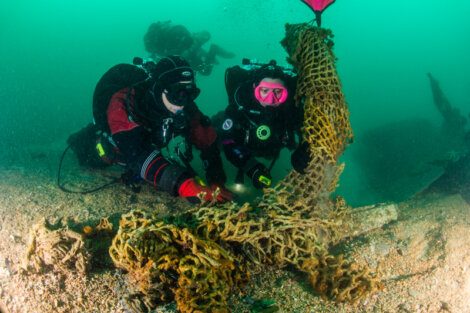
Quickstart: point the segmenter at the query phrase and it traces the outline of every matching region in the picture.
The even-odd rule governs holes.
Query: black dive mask
[[[196,87],[195,83],[188,83],[181,82],[170,85],[163,90],[168,100],[173,104],[179,106],[185,106],[193,102],[197,98],[200,93],[200,89]]]

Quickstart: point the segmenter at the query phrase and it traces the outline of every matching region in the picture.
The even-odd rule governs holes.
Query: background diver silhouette
[[[146,51],[150,53],[153,60],[168,55],[179,55],[186,59],[194,70],[203,75],[210,75],[212,71],[213,66],[218,63],[217,56],[224,58],[232,58],[236,55],[226,50],[215,44],[210,44],[208,49],[204,48],[211,38],[209,31],[203,31],[192,33],[183,25],[176,25],[169,21],[155,22],[150,25],[144,37],[144,43]]]

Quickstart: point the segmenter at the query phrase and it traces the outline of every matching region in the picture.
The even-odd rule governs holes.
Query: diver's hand
[[[249,162],[252,155],[251,151],[246,147],[241,145],[238,145],[234,143],[230,143],[228,144],[224,144],[223,146],[226,158],[231,163],[235,166],[239,168],[249,167],[250,166]]]
[[[271,186],[272,180],[271,174],[270,174],[268,169],[262,164],[261,163],[257,163],[247,171],[248,178],[249,176],[252,181],[253,185],[253,186],[258,189],[267,188]]]
[[[191,178],[186,180],[179,186],[178,191],[179,196],[186,198],[189,202],[194,203],[200,203],[201,199],[205,201],[212,201],[214,200],[218,202],[224,202],[228,201],[224,198],[228,196],[226,193],[219,192],[219,194],[214,193],[215,190],[210,187],[204,186],[198,183],[195,178]]]

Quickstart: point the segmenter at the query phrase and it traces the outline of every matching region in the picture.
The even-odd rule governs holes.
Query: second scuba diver
[[[306,143],[302,144],[301,128],[303,121],[303,109],[294,105],[294,98],[297,75],[291,70],[278,66],[274,60],[267,64],[260,64],[244,59],[242,66],[234,66],[227,69],[225,75],[225,84],[229,102],[223,116],[218,115],[215,119],[219,120],[220,139],[227,159],[238,169],[237,182],[242,182],[245,175],[250,179],[254,187],[258,189],[270,187],[272,183],[271,170],[280,153],[281,149],[295,150],[291,157],[293,168],[302,173],[309,161]],[[261,159],[269,161],[266,165]]]

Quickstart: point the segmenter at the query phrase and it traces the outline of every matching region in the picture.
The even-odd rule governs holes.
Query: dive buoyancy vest
[[[112,96],[115,93],[123,88],[132,86],[147,80],[149,77],[148,73],[141,67],[131,64],[122,63],[112,67],[101,77],[96,86],[93,95],[93,116],[95,125],[104,132],[109,133],[109,128],[107,120],[107,109]]]

